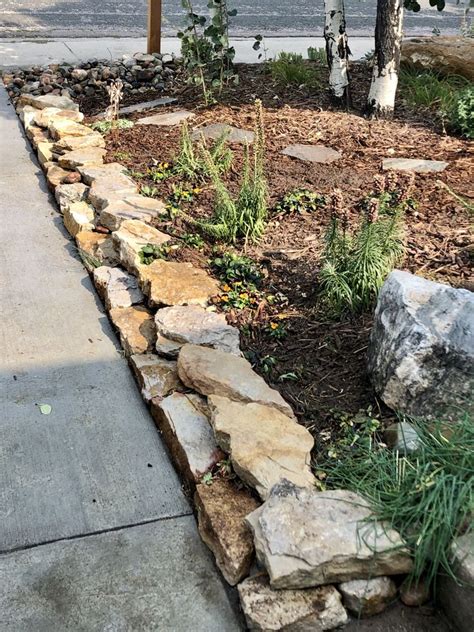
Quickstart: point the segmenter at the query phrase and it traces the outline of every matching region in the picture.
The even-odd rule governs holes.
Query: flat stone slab
[[[153,349],[156,339],[156,332],[152,314],[144,307],[139,305],[135,305],[130,307],[116,308],[112,308],[109,313],[111,319],[119,334],[122,347],[126,356],[128,357],[135,354],[150,353]]]
[[[187,343],[216,348],[229,353],[240,355],[240,337],[239,330],[229,325],[224,314],[219,314],[208,311],[198,306],[175,306],[159,309],[155,316],[155,322],[157,329],[157,351],[176,358],[182,346]]]
[[[67,169],[75,169],[78,167],[102,164],[107,153],[105,149],[98,147],[86,147],[67,152],[61,155],[58,160],[59,167],[60,166]]]
[[[122,263],[130,272],[136,272],[141,263],[139,254],[143,247],[147,245],[159,246],[170,240],[170,236],[161,232],[154,228],[139,220],[131,219],[123,220],[120,226],[113,234],[113,239],[120,257]],[[105,219],[108,215],[107,208],[102,213]],[[106,220],[106,224],[111,224]]]
[[[164,399],[156,399],[152,400],[151,412],[162,434],[178,470],[188,485],[192,488],[200,481],[204,474],[210,470],[225,457],[217,445],[207,415],[207,408],[205,400],[196,394],[183,394],[176,392]]]
[[[246,483],[256,490],[262,499],[266,499],[274,485],[286,479],[300,486],[314,486],[315,480],[310,468],[311,456],[314,440],[308,430],[289,417],[274,408],[255,403],[234,402],[225,397],[211,395],[207,400],[211,411],[211,423],[217,443],[229,455],[236,474]]]
[[[53,107],[49,108],[45,108],[42,110],[37,110],[33,120],[39,127],[47,128],[53,119],[58,118],[62,118],[74,121],[79,123],[83,121],[84,115],[77,110],[63,110]]]
[[[3,629],[12,632],[61,632],[71,631],[105,632],[122,632],[162,630],[206,632],[241,632],[241,627],[234,614],[219,573],[199,537],[193,516],[184,516],[173,519],[46,545],[0,557],[0,607]],[[143,484],[147,486],[150,498],[163,493],[164,486],[154,485],[151,479],[156,467],[156,460],[152,460],[153,468],[146,468],[147,456],[141,454],[134,462],[143,464]],[[150,423],[153,434],[158,434]],[[120,462],[120,451],[115,456]],[[128,481],[121,490],[127,490]],[[131,422],[136,425],[136,417]]]
[[[101,134],[97,132],[81,137],[73,136],[66,136],[57,141],[54,142],[53,147],[54,154],[63,154],[67,152],[90,147],[96,147],[105,148],[105,140]]]
[[[215,123],[195,129],[191,136],[193,140],[199,140],[203,135],[205,139],[212,139],[216,140],[221,137],[224,132],[227,132],[227,141],[231,143],[238,143],[245,144],[246,142],[250,144],[254,142],[254,132],[238,128],[227,124],[219,123]]]
[[[125,180],[121,185],[117,180],[116,183],[103,181],[93,183],[90,193],[90,199],[95,203],[96,207],[101,209],[100,216],[100,223],[111,230],[118,230],[124,221],[129,220],[138,220],[143,223],[151,222],[152,220],[157,218],[166,211],[166,206],[164,202],[160,200],[139,195],[132,193],[130,188],[126,188]],[[125,188],[119,190],[118,186],[124,186]]]
[[[238,590],[241,604],[249,630],[268,631],[288,630],[298,632],[320,632],[337,628],[344,625],[348,620],[347,614],[341,602],[341,597],[334,586],[324,586],[302,590],[275,590],[270,586],[267,578],[264,573],[247,579],[238,586]]]
[[[444,161],[439,161],[418,159],[402,158],[385,158],[383,161],[383,169],[385,170],[406,171],[418,173],[436,173],[443,172],[449,165],[449,163]]]
[[[173,112],[154,114],[137,120],[135,124],[140,125],[174,126],[178,125],[185,120],[187,120],[195,117],[195,114],[186,110],[181,110]]]
[[[38,96],[22,94],[19,101],[22,104],[29,105],[41,110],[52,107],[63,110],[79,110],[78,104],[71,100],[69,97],[49,94]]]
[[[121,107],[119,110],[120,114],[128,114],[145,111],[151,109],[161,106],[172,104],[177,102],[177,98],[167,97],[162,97],[157,99],[145,102],[134,104],[129,106]]]
[[[293,411],[289,405],[276,390],[270,388],[262,378],[254,372],[249,362],[245,359],[222,351],[189,344],[185,344],[181,350],[178,359],[178,369],[180,377],[184,384],[206,396],[215,395],[226,397],[234,401],[247,402],[255,402],[275,408],[284,414],[293,417]]]
[[[292,588],[303,588],[358,579],[367,579],[379,576],[406,574],[412,569],[412,560],[399,534],[388,525],[371,521],[372,512],[366,501],[360,495],[344,490],[322,492],[307,488],[298,488],[287,480],[273,488],[269,497],[262,506],[247,517],[247,521],[253,531],[257,557],[269,574],[272,587],[277,589]]]
[[[154,398],[164,398],[172,392],[176,390],[180,390],[184,388],[179,378],[177,370],[177,363],[160,357],[154,354],[140,354],[130,356],[130,363],[137,379],[143,397],[147,403]]]
[[[219,283],[208,274],[205,270],[195,267],[190,263],[185,263],[159,260],[155,260],[149,265],[141,266],[139,272],[140,283],[144,292],[148,297],[153,306],[194,305],[206,306],[211,298],[219,293]]]
[[[136,277],[119,268],[115,267],[102,266],[94,269],[94,281],[97,291],[105,303],[107,309],[127,307],[138,304],[143,303],[144,299],[143,294],[139,288]]]
[[[259,502],[244,489],[238,489],[232,481],[216,478],[209,484],[197,484],[194,500],[198,515],[198,528],[203,540],[214,554],[218,566],[229,584],[234,586],[248,575],[254,558],[254,548],[251,534],[244,518],[259,506]]]
[[[49,132],[53,140],[59,140],[66,136],[82,137],[95,134],[94,130],[84,125],[65,118],[56,118],[58,117],[52,119],[48,127]]]
[[[332,148],[321,145],[310,145],[296,144],[294,145],[290,145],[280,152],[281,154],[286,155],[308,162],[328,164],[338,160],[342,157],[340,153]]]

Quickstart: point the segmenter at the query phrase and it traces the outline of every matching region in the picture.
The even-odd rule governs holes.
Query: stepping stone
[[[77,183],[73,184],[61,184],[56,187],[55,192],[55,197],[62,213],[71,204],[75,202],[85,201],[88,195],[89,187],[81,183]]]
[[[140,112],[156,108],[157,107],[172,104],[177,102],[176,98],[167,97],[163,97],[154,100],[135,104],[128,106],[122,107],[118,110],[120,114],[129,114],[137,112]],[[101,117],[105,115],[105,112],[100,115]]]
[[[181,475],[192,490],[202,478],[204,474],[216,466],[216,464],[225,457],[216,444],[206,413],[206,404],[204,399],[195,394],[182,394],[176,392],[162,400],[158,399],[152,400],[151,410],[153,418],[161,432],[175,464]]]
[[[321,145],[310,145],[296,144],[294,145],[290,145],[280,152],[281,154],[286,155],[308,162],[328,164],[338,160],[342,157],[340,153],[332,148]]]
[[[263,378],[256,374],[246,359],[218,350],[187,344],[181,349],[178,359],[178,369],[180,377],[185,385],[206,396],[215,395],[226,397],[233,401],[248,402],[256,402],[277,409],[289,417],[293,417],[293,412],[290,406],[282,397],[279,392],[269,387]]]
[[[235,472],[242,480],[256,490],[263,500],[267,498],[273,486],[285,479],[301,487],[314,486],[315,480],[310,470],[311,456],[314,440],[308,430],[275,408],[255,403],[234,402],[226,397],[211,395],[208,399],[211,415],[211,422],[217,443],[230,457]]]
[[[138,304],[143,303],[144,297],[138,286],[138,281],[134,276],[116,267],[100,266],[94,270],[94,282],[98,293],[104,302],[107,309],[127,307]]]
[[[227,124],[219,123],[215,123],[195,129],[191,136],[193,140],[199,140],[203,134],[205,139],[212,139],[217,140],[222,135],[224,131],[228,132],[227,141],[231,143],[238,143],[245,144],[245,142],[250,144],[254,142],[254,133],[251,131],[238,128]]]
[[[397,594],[397,587],[394,581],[388,577],[378,577],[373,579],[353,580],[348,582],[344,582],[338,585],[338,589],[342,596],[344,606],[356,617],[369,617],[381,613],[390,605],[394,602]]]
[[[387,158],[383,160],[383,169],[385,170],[406,171],[418,173],[436,173],[444,171],[449,165],[449,163],[444,161],[439,161],[418,159],[402,158]]]
[[[324,584],[337,583],[358,579],[370,579],[379,576],[408,574],[412,568],[412,559],[400,535],[387,524],[381,524],[372,519],[373,515],[369,505],[360,495],[346,490],[320,492],[313,488],[301,488],[285,480],[274,487],[265,503],[245,519],[252,529],[258,560],[266,569],[270,577],[271,586],[276,589],[307,588]]]
[[[41,110],[52,107],[62,110],[79,110],[78,104],[71,100],[69,97],[49,94],[38,96],[23,94],[19,100],[19,104],[29,105]]]
[[[135,354],[150,353],[153,349],[156,339],[156,333],[152,315],[144,306],[134,306],[122,308],[112,308],[109,313],[111,319],[119,334],[122,347],[126,356],[128,357]]]
[[[35,111],[34,120],[35,124],[43,128],[48,128],[50,124],[54,119],[58,118],[71,120],[80,123],[84,120],[84,115],[80,112],[76,110],[63,110],[53,107]]]
[[[113,234],[113,238],[122,263],[130,272],[135,273],[142,264],[140,260],[139,253],[145,245],[149,245],[159,246],[170,240],[170,236],[163,233],[139,220],[133,219],[127,219],[122,222],[120,226]],[[111,224],[107,215],[108,207],[100,215],[107,216],[106,223]]]
[[[113,242],[112,237],[99,233],[87,230],[83,230],[76,235],[76,244],[82,260],[87,270],[92,273],[95,268],[102,266],[114,267],[119,264],[119,260]]]
[[[178,356],[179,351],[184,344],[188,343],[210,347],[240,356],[240,337],[239,330],[229,325],[224,314],[207,311],[200,306],[175,306],[159,309],[155,316],[155,322],[157,329],[157,339],[156,350],[160,353],[174,357]]]
[[[62,154],[79,149],[84,149],[87,147],[98,147],[105,148],[105,140],[102,135],[97,132],[83,137],[69,136],[65,136],[53,144],[53,151],[58,154]]]
[[[251,534],[244,520],[246,516],[257,508],[260,504],[244,489],[239,489],[230,481],[217,477],[211,484],[197,484],[194,500],[198,518],[198,528],[202,539],[214,554],[217,565],[228,583],[234,586],[248,576],[254,557],[254,548]]]
[[[82,137],[95,134],[96,132],[89,127],[86,126],[67,119],[59,118],[54,118],[49,125],[48,129],[52,139],[57,141],[64,137],[69,136]]]
[[[60,156],[58,160],[59,167],[60,166],[67,169],[75,169],[82,166],[91,166],[101,164],[103,164],[104,158],[106,154],[106,150],[98,147],[89,147],[87,148],[82,148],[68,152]]]
[[[240,601],[249,630],[258,630],[265,631],[276,630],[301,631],[312,630],[316,632],[338,628],[348,622],[348,616],[341,602],[341,597],[336,588],[332,586],[324,586],[302,590],[273,590],[265,574],[260,574],[247,579],[238,586]]]
[[[182,110],[178,111],[158,114],[156,114],[136,120],[136,125],[146,125],[169,126],[179,125],[182,121],[192,118],[194,118],[195,114],[186,110]]]
[[[191,263],[170,262],[161,260],[156,260],[149,265],[140,267],[139,273],[140,283],[144,292],[148,297],[152,306],[193,305],[198,305],[205,307],[213,296],[217,295],[219,291],[219,283],[214,279],[203,269],[194,267]]]
[[[75,202],[69,205],[65,210],[63,216],[64,225],[66,229],[72,237],[76,237],[77,234],[82,231],[91,231],[94,227],[95,214],[93,207],[83,201],[81,202]]]
[[[142,354],[130,356],[130,362],[140,387],[142,396],[148,404],[152,398],[157,398],[163,399],[173,391],[183,389],[183,385],[179,379],[176,362],[166,360],[154,354]]]

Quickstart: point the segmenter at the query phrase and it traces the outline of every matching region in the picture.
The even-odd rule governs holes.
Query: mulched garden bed
[[[368,121],[357,114],[331,110],[326,90],[288,87],[283,89],[273,82],[262,65],[240,67],[241,84],[227,92],[219,105],[202,108],[199,92],[178,83],[175,92],[179,103],[156,111],[163,112],[186,108],[194,110],[193,129],[209,123],[222,122],[246,129],[253,129],[255,98],[261,98],[265,107],[266,165],[271,210],[284,194],[302,187],[327,196],[337,186],[343,191],[351,219],[355,222],[360,211],[358,204],[371,190],[383,158],[397,156],[449,161],[450,165],[442,174],[417,175],[413,196],[419,205],[406,217],[407,251],[402,268],[440,282],[473,289],[471,216],[437,181],[442,181],[463,197],[472,199],[473,147],[469,142],[442,134],[438,122],[426,112],[415,112],[402,102],[393,121]],[[264,305],[257,311],[256,324],[249,322],[248,313],[229,312],[230,321],[248,325],[243,329],[242,346],[257,369],[292,405],[301,422],[316,431],[337,429],[341,414],[372,410],[387,423],[394,415],[376,400],[367,378],[365,357],[371,326],[371,314],[336,321],[329,318],[318,297],[318,273],[324,233],[329,220],[328,211],[321,209],[311,213],[275,216],[272,212],[264,237],[260,242],[245,249],[245,254],[261,264],[265,274],[262,292],[279,296],[278,310]],[[153,162],[172,163],[178,152],[180,127],[137,126],[107,136],[108,162],[119,161],[131,171],[145,174]],[[280,150],[293,143],[320,143],[340,151],[343,159],[331,164],[312,164],[281,155]],[[195,217],[211,215],[213,194],[210,184],[195,183],[201,190],[184,209]],[[360,107],[367,92],[370,72],[366,66],[360,65],[353,69],[354,103]],[[189,247],[180,248],[173,256],[207,267],[212,245],[207,244],[200,251]],[[137,180],[139,184],[157,188],[159,197],[164,200],[171,196],[173,184],[193,188],[176,176],[157,184],[145,176]],[[232,191],[237,190],[242,170],[242,145],[233,145],[234,163],[225,180]],[[270,335],[269,321],[282,317],[287,336],[279,340]],[[178,216],[173,222],[176,234],[198,232]],[[81,103],[81,108],[91,116],[106,105],[95,100]],[[170,221],[156,226],[170,230]],[[325,79],[322,68],[319,72],[322,87]],[[131,100],[146,100],[141,94]],[[149,98],[156,98],[156,93],[150,91]]]

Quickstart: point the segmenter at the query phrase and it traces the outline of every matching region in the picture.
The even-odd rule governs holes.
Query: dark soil
[[[243,66],[240,85],[224,95],[221,104],[203,109],[196,89],[178,86],[179,102],[174,107],[160,108],[160,112],[184,107],[195,110],[194,128],[213,122],[223,122],[247,129],[253,129],[255,97],[261,98],[265,106],[266,166],[271,209],[283,195],[296,188],[305,188],[327,195],[336,187],[342,188],[352,222],[356,222],[360,211],[357,203],[372,190],[374,176],[380,171],[382,158],[393,156],[414,157],[449,161],[450,165],[443,174],[416,175],[414,196],[418,205],[406,218],[407,250],[403,268],[429,278],[461,287],[473,288],[471,220],[467,211],[439,182],[446,184],[464,198],[473,198],[473,146],[466,141],[441,134],[436,120],[400,102],[394,121],[369,121],[357,114],[333,111],[325,89],[280,88],[265,74],[263,66]],[[281,297],[278,309],[264,304],[243,335],[243,345],[255,365],[294,407],[300,421],[316,431],[333,426],[334,410],[355,413],[370,407],[387,422],[393,415],[381,406],[375,397],[366,374],[366,352],[371,326],[371,313],[334,322],[328,318],[318,299],[318,275],[323,235],[329,219],[326,209],[311,213],[279,216],[272,215],[264,237],[258,245],[247,248],[246,254],[260,263],[265,271],[264,292]],[[180,128],[136,127],[108,137],[108,161],[120,161],[132,171],[145,173],[154,161],[172,163],[178,151]],[[343,159],[328,165],[306,163],[279,154],[283,148],[292,143],[320,143],[341,151]],[[199,186],[202,190],[186,209],[193,217],[211,215],[213,194],[207,183],[187,184],[175,177],[157,184],[145,177],[137,182],[158,188],[158,196],[165,199],[171,194],[173,185]],[[368,85],[369,73],[363,65],[353,70],[353,103],[361,108]],[[242,146],[232,146],[235,153],[233,166],[225,181],[233,191],[237,190],[242,166]],[[189,248],[179,250],[177,256],[206,267],[212,246],[207,245],[202,252]],[[280,341],[268,334],[268,320],[282,317],[288,335]],[[180,218],[157,226],[175,232],[197,232]],[[229,313],[230,321],[250,323],[248,314]],[[103,108],[103,104],[89,103],[89,113]],[[318,69],[323,82],[325,72]]]

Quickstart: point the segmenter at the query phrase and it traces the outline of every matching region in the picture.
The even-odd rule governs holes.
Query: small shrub
[[[104,135],[115,129],[120,130],[129,129],[134,126],[134,122],[127,119],[110,120],[97,121],[91,124],[91,128],[99,132]]]
[[[453,104],[448,114],[449,122],[453,129],[469,139],[474,139],[474,87],[470,86],[458,92],[456,101]]]
[[[315,85],[317,82],[313,69],[306,64],[301,54],[281,52],[276,59],[269,62],[270,71],[273,79],[277,82],[283,85]]]
[[[307,213],[315,211],[325,205],[325,197],[307,189],[297,189],[286,194],[282,199],[275,207],[274,211],[279,214]]]

